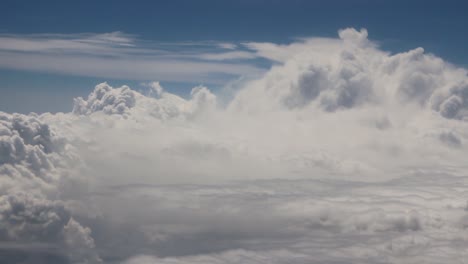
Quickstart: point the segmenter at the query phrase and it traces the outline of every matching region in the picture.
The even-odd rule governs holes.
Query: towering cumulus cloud
[[[89,229],[82,226],[74,220],[63,199],[66,199],[67,194],[62,192],[74,181],[79,181],[79,177],[67,180],[73,176],[75,164],[79,159],[73,148],[67,144],[66,140],[52,132],[49,125],[42,122],[39,116],[32,114],[28,116],[16,114],[11,115],[0,112],[0,172],[1,176],[0,199],[0,238],[3,242],[1,249],[0,259],[6,263],[26,261],[19,255],[27,256],[29,252],[35,252],[41,257],[41,251],[50,250],[72,260],[99,260],[99,258],[90,251],[94,248],[94,241],[89,235]],[[9,260],[10,254],[15,255]],[[17,251],[17,255],[10,251]]]
[[[367,30],[362,30],[358,32],[352,29],[347,29],[339,32],[340,39],[335,40],[327,39],[311,39],[301,43],[284,46],[265,47],[263,43],[253,43],[248,45],[267,58],[278,60],[281,64],[275,67],[262,78],[252,83],[240,93],[237,99],[233,103],[242,107],[257,108],[270,108],[279,106],[289,109],[297,109],[311,106],[328,112],[345,109],[360,107],[364,105],[381,107],[388,106],[400,107],[410,104],[415,104],[424,108],[428,107],[448,118],[463,119],[466,111],[466,95],[467,85],[466,70],[453,67],[435,56],[424,54],[424,50],[420,48],[391,56],[387,53],[377,49],[375,45],[367,39]],[[253,97],[262,97],[264,103],[260,104]],[[276,58],[277,54],[283,53],[284,57]]]
[[[450,64],[420,48],[397,54],[382,51],[368,36],[367,30],[344,29],[339,32],[339,38],[311,38],[287,45],[268,43],[247,43],[243,45],[251,55],[273,61],[273,67],[262,76],[244,83],[227,104],[205,86],[194,87],[188,99],[166,92],[158,82],[148,84],[148,91],[139,92],[126,86],[115,88],[106,83],[99,84],[87,98],[76,98],[72,113],[18,115],[0,113],[0,263],[121,263],[132,264],[155,263],[464,263],[468,258],[468,168],[466,164],[468,132],[468,71]]]

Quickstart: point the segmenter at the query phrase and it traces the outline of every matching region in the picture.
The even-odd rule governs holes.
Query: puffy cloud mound
[[[82,228],[71,216],[70,212],[66,207],[66,186],[79,181],[79,176],[71,180],[76,164],[80,160],[72,147],[68,145],[66,139],[58,135],[35,114],[25,115],[0,113],[0,241],[14,243],[22,246],[20,254],[26,256],[17,261],[28,264],[28,254],[35,251],[38,243],[53,245],[62,251],[64,256],[74,256],[77,246],[68,242],[76,239],[65,239],[68,235],[67,227],[73,224]],[[78,260],[83,261],[100,262],[98,256],[85,257],[82,253]],[[88,243],[87,247],[81,247],[86,252],[93,249],[93,245]],[[47,263],[47,259],[35,259],[34,263]],[[82,231],[82,237],[92,240],[88,233]]]
[[[468,96],[468,81],[466,78],[458,83],[448,86],[434,94],[432,98],[432,106],[435,110],[440,112],[443,117],[449,118],[467,120],[468,116],[468,109],[467,111],[468,103],[467,104]]]
[[[165,92],[161,85],[157,81],[149,85],[151,89],[147,97],[137,91],[131,90],[128,86],[124,86],[117,88],[113,88],[106,83],[102,83],[96,86],[93,92],[89,95],[87,100],[80,98],[75,99],[74,107],[72,112],[77,115],[90,115],[94,113],[103,113],[109,115],[117,115],[126,117],[130,115],[137,117],[144,114],[152,116],[162,120],[170,118],[189,118],[210,110],[214,110],[217,106],[217,101],[216,96],[209,91],[206,87],[199,86],[192,89],[190,100],[186,100],[176,95]]]
[[[419,48],[406,52],[392,55],[378,49],[368,38],[367,30],[346,29],[339,32],[340,39],[309,39],[303,43],[275,47],[290,55],[280,60],[282,64],[276,66],[262,78],[247,85],[232,103],[233,107],[255,111],[271,110],[277,108],[295,109],[309,107],[330,111],[353,108],[368,105],[388,106],[399,107],[410,104],[416,104],[423,108],[431,108],[447,118],[464,119],[466,112],[466,103],[467,71],[453,66],[430,54],[425,54],[423,49]],[[267,53],[264,46],[251,44],[252,48],[256,49],[267,58],[274,59],[271,54]]]
[[[18,188],[18,184],[22,183],[20,189],[28,186],[32,189],[36,187],[44,189],[56,184],[59,180],[60,168],[67,166],[63,163],[68,159],[73,159],[74,154],[67,146],[64,138],[57,135],[51,130],[49,125],[41,121],[38,115],[34,114],[27,115],[13,114],[9,114],[0,112],[0,170],[2,174],[10,177],[3,177],[1,190],[5,191]]]
[[[107,114],[123,114],[131,108],[135,106],[136,97],[135,92],[126,86],[116,89],[114,89],[106,83],[103,83],[96,86],[93,92],[89,95],[87,100],[80,98],[75,99],[75,103],[73,109],[73,113],[78,114],[89,114],[94,112],[101,111]]]
[[[467,69],[458,68],[419,48],[404,53],[392,54],[381,50],[368,36],[367,30],[344,29],[339,32],[339,38],[310,38],[286,45],[267,43],[244,43],[249,52],[275,62],[270,70],[256,79],[242,82],[231,100],[224,105],[218,101],[218,94],[203,86],[193,88],[188,99],[166,91],[158,82],[148,84],[149,92],[139,92],[125,86],[115,88],[106,83],[98,84],[87,99],[77,98],[72,113],[18,115],[0,112],[0,262],[16,263],[311,263],[462,263],[468,256],[467,168],[466,163],[468,132]]]
[[[48,242],[57,240],[64,225],[71,219],[69,214],[61,203],[38,198],[32,196],[24,193],[18,193],[15,195],[12,194],[1,197],[1,208],[2,224],[1,226],[2,240],[29,241],[35,241]]]

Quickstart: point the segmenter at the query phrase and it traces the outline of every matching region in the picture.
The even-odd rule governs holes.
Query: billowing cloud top
[[[268,43],[243,43],[250,55],[274,61],[274,66],[262,76],[241,83],[230,101],[221,100],[205,86],[194,87],[188,99],[169,93],[157,81],[148,85],[148,91],[138,92],[126,86],[115,88],[106,83],[99,84],[87,98],[76,98],[72,113],[29,115],[0,113],[0,262],[17,263],[389,263],[462,263],[468,256],[467,169],[466,162],[468,132],[468,71],[450,64],[420,48],[397,54],[385,52],[369,39],[367,30],[344,29],[339,32],[339,38],[310,38],[287,45]],[[234,53],[238,46],[223,43],[220,47]]]
[[[433,109],[448,118],[464,119],[466,115],[466,91],[468,91],[466,70],[453,67],[433,55],[425,54],[421,47],[408,52],[392,55],[377,49],[374,44],[367,39],[367,31],[363,29],[359,32],[353,29],[346,29],[339,32],[340,39],[333,40],[327,39],[311,39],[299,44],[293,44],[285,47],[277,46],[271,44],[267,47],[263,44],[250,45],[255,48],[267,58],[282,61],[281,65],[275,67],[262,78],[252,83],[240,93],[234,104],[251,108],[266,107],[271,108],[281,106],[289,109],[302,108],[312,105],[327,111],[333,111],[345,108],[353,108],[365,105],[376,105],[380,107],[399,107],[414,104]],[[261,94],[263,103],[259,104],[257,100],[250,99],[257,94]],[[283,54],[284,58],[275,58],[279,54]]]

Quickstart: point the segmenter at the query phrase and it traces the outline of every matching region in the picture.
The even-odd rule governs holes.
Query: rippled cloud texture
[[[227,104],[205,86],[194,87],[188,100],[167,92],[156,82],[150,84],[147,92],[138,92],[126,86],[116,88],[104,83],[97,85],[88,98],[76,98],[72,113],[29,115],[0,113],[0,263],[113,263],[134,264],[157,263],[466,263],[468,256],[468,147],[468,78],[466,69],[458,68],[419,48],[398,54],[384,52],[368,38],[366,30],[347,29],[339,31],[339,38],[309,38],[287,45],[268,43],[244,43],[252,55],[275,61],[274,66],[260,78],[244,82]]]

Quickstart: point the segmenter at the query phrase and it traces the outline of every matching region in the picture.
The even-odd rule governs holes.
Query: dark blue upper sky
[[[201,41],[223,41],[230,42],[253,41],[266,41],[280,43],[290,42],[297,37],[319,36],[336,37],[338,29],[348,27],[367,28],[371,39],[380,42],[383,49],[395,52],[415,48],[420,46],[450,62],[466,67],[468,63],[468,54],[465,47],[468,42],[468,1],[427,1],[339,0],[291,0],[287,1],[275,0],[245,0],[231,1],[225,0],[117,1],[42,1],[2,0],[0,11],[0,35],[14,35],[54,33],[61,34],[122,32],[136,36],[141,40],[162,42]],[[112,78],[77,77],[54,73],[41,73],[11,69],[0,69],[1,90],[4,94],[19,97],[19,94],[31,94],[30,89],[46,90],[66,94],[65,98],[86,94],[96,82],[107,80],[112,83]],[[0,100],[0,111],[30,111],[17,108],[13,105],[7,105],[7,100]],[[121,78],[117,83],[132,83],[131,78]],[[54,106],[44,107],[43,110],[54,110]],[[180,88],[180,84],[173,84],[174,89]]]

